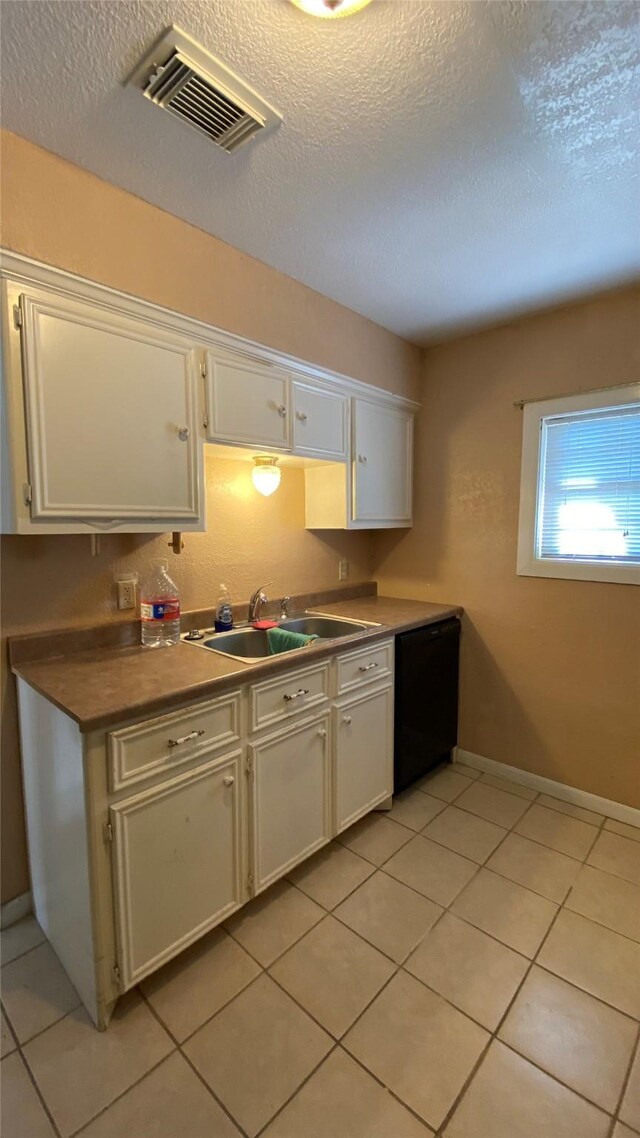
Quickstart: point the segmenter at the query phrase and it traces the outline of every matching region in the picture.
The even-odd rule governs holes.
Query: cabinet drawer
[[[286,720],[297,713],[311,709],[327,701],[329,685],[328,675],[329,669],[328,662],[305,669],[298,669],[280,676],[276,679],[252,686],[250,693],[250,727],[253,732]]]
[[[240,692],[234,692],[215,700],[200,704],[176,714],[165,716],[113,732],[109,736],[109,768],[110,790],[115,791],[139,782],[165,770],[175,768],[205,752],[237,742],[240,734]]]
[[[348,653],[337,658],[337,694],[341,695],[369,683],[380,680],[391,675],[393,671],[393,640],[377,643],[372,647]]]

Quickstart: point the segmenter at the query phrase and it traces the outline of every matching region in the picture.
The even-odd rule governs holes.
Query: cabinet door
[[[294,427],[294,452],[328,459],[345,460],[347,455],[347,414],[348,402],[346,396],[304,383],[296,380],[293,385]]]
[[[402,410],[356,398],[354,402],[353,503],[353,521],[358,522],[374,522],[410,526],[412,519],[412,449],[413,415]]]
[[[281,450],[290,450],[290,378],[288,373],[276,367],[242,358],[209,353],[207,361],[207,391],[208,423],[207,436],[208,440],[243,445],[255,445]]]
[[[337,704],[335,708],[335,832],[340,832],[393,793],[393,686],[362,694],[356,698]]]
[[[252,776],[251,822],[254,888],[259,892],[330,840],[330,758],[329,717],[328,713],[265,738],[249,747]]]
[[[201,513],[201,443],[196,410],[198,360],[188,343],[150,324],[116,314],[101,306],[45,294],[21,295],[23,367],[33,518],[48,519],[166,520],[170,523],[197,521]]]
[[[243,801],[243,777],[239,750],[110,807],[110,817],[114,840],[114,886],[118,942],[118,960],[123,991],[129,988],[238,908],[245,900]]]

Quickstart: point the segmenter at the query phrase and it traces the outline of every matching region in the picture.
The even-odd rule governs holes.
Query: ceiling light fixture
[[[271,495],[280,485],[281,477],[281,471],[277,465],[278,459],[271,456],[253,456],[254,467],[251,473],[252,481],[254,486],[262,495],[267,496]]]
[[[337,18],[353,14],[362,9],[372,1],[370,0],[292,0],[293,4],[308,14],[323,18]]]

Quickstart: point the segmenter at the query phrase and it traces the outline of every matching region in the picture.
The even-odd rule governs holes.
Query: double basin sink
[[[186,641],[231,658],[251,662],[256,662],[270,655],[267,631],[247,627],[220,634]],[[322,640],[334,639],[354,634],[379,625],[370,622],[356,621],[310,613],[306,613],[278,621],[278,627],[288,631],[316,637]],[[284,651],[293,651],[298,650],[294,647]]]

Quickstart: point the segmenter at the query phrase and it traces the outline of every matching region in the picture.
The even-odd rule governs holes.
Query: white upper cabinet
[[[368,529],[406,527],[412,525],[412,461],[413,413],[390,403],[356,397],[352,400],[351,423],[351,462],[343,466],[334,463],[305,469],[305,515],[307,529]]]
[[[295,453],[320,458],[346,461],[348,449],[348,399],[346,395],[297,380],[293,384],[293,448]]]
[[[209,352],[207,356],[206,375],[207,410],[207,440],[243,446],[249,445],[287,452],[291,448],[290,373],[275,366],[238,355]]]
[[[411,526],[413,402],[247,342],[180,314],[6,252],[1,265],[2,371],[0,418],[0,531],[8,533],[65,533],[201,531],[205,529],[204,441],[249,450],[247,457],[264,452],[296,455],[305,469],[307,529],[373,529]]]
[[[353,402],[353,445],[352,520],[357,523],[372,523],[410,526],[412,519],[412,457],[413,415],[398,408],[357,398]]]
[[[162,531],[198,521],[202,514],[202,445],[197,412],[199,360],[190,343],[172,332],[93,304],[44,292],[22,292],[16,319],[21,324],[22,378],[29,475],[25,498],[31,497],[31,519],[52,522],[95,520],[105,526],[134,522],[159,523],[154,527]]]

